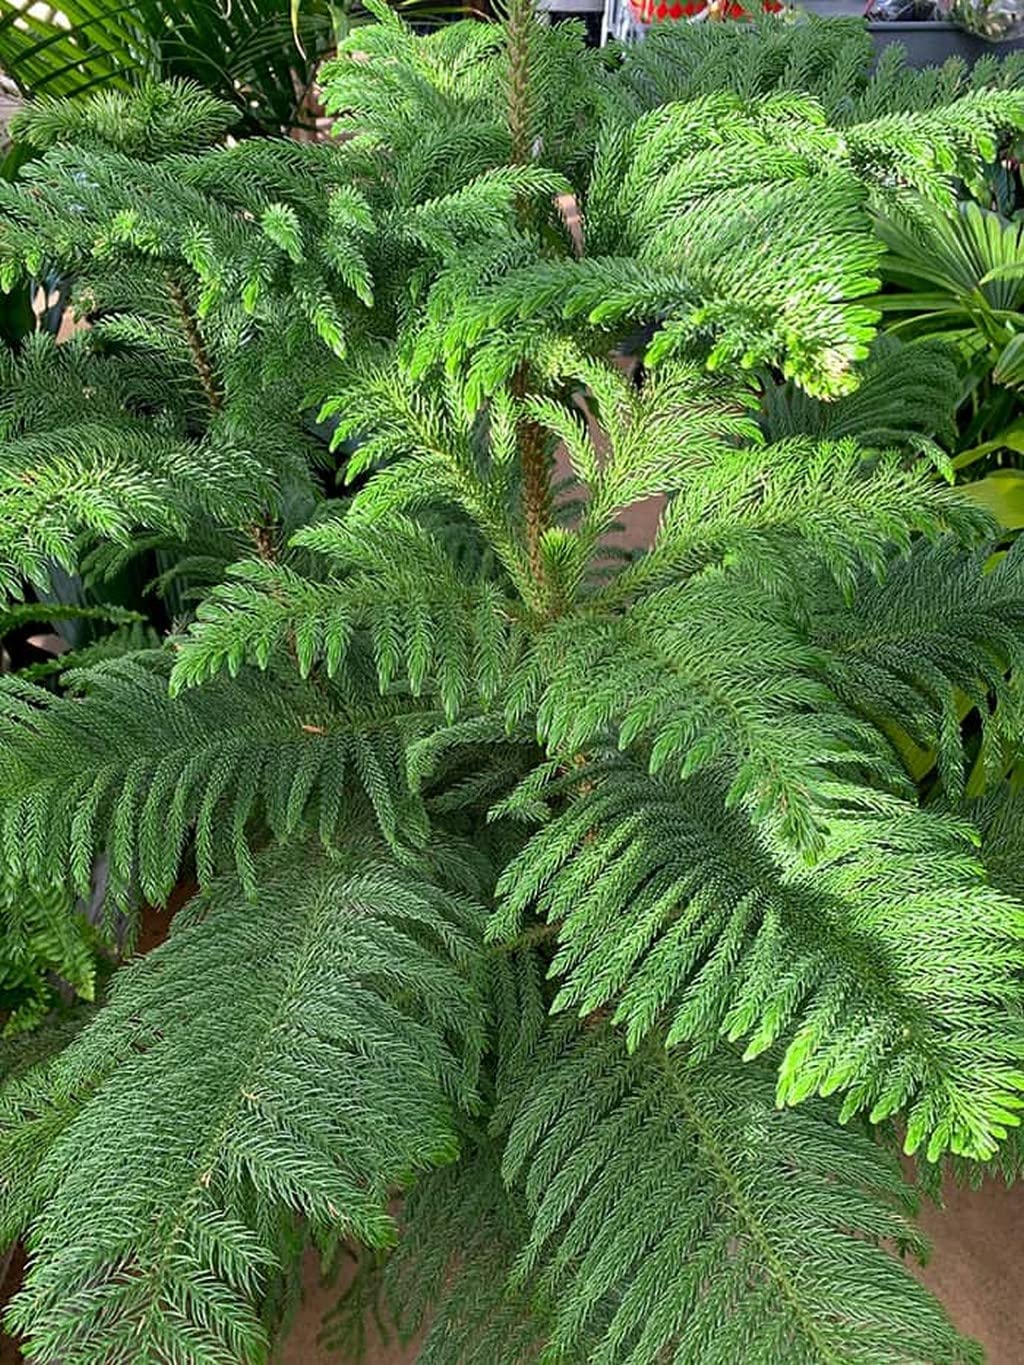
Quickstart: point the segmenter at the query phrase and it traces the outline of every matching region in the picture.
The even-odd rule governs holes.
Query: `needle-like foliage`
[[[323,1239],[352,1235],[375,1247],[391,1240],[388,1195],[417,1170],[455,1156],[451,1104],[471,1101],[480,1012],[466,964],[477,930],[474,908],[372,854],[369,837],[364,855],[323,862],[302,846],[263,867],[257,900],[250,903],[233,883],[214,883],[162,947],[123,973],[98,1018],[28,1086],[13,1085],[5,1096],[7,1187],[0,1215],[7,1236],[40,1208],[32,1235],[35,1263],[11,1319],[34,1336],[39,1351],[75,1362],[171,1359],[223,1363],[254,1357],[264,1339],[255,1305],[276,1257],[277,1223],[299,1209]],[[197,977],[203,981],[203,996],[180,1008]],[[113,1158],[102,1133],[117,1132],[121,1156]],[[66,1236],[69,1215],[79,1232]]]
[[[0,943],[0,1000],[7,1015],[3,1033],[9,1036],[34,1027],[47,1016],[60,1000],[55,984],[58,979],[81,999],[90,1000],[95,996],[97,935],[83,914],[77,912],[66,889],[59,885],[35,885],[4,871],[0,875],[0,913],[4,929]]]
[[[10,596],[60,563],[101,576],[150,555],[167,641],[71,671],[63,696],[13,678],[0,687],[0,829],[4,859],[19,876],[82,891],[103,859],[109,912],[126,919],[194,874],[201,888],[161,947],[115,973],[109,1000],[64,1050],[0,1088],[0,1228],[29,1242],[29,1270],[9,1316],[38,1359],[142,1365],[265,1361],[302,1247],[363,1243],[367,1269],[328,1326],[338,1343],[359,1340],[345,1314],[380,1292],[429,1365],[716,1365],[959,1365],[979,1357],[897,1258],[925,1251],[911,1221],[917,1198],[892,1149],[1013,1169],[1024,1100],[1024,906],[1019,897],[1019,815],[1002,779],[1020,743],[1024,560],[947,480],[959,360],[945,343],[876,339],[881,220],[918,202],[948,206],[1024,119],[1015,65],[914,76],[888,58],[871,74],[863,34],[848,23],[684,27],[609,58],[587,50],[574,26],[542,27],[518,0],[504,24],[457,23],[420,38],[389,11],[343,44],[324,81],[342,136],[322,144],[218,140],[222,108],[178,87],[28,113],[25,128],[43,154],[0,198],[0,251],[8,278],[60,268],[89,327],[60,345],[34,339],[3,363],[0,559]]]
[[[209,147],[234,119],[230,108],[188,87],[169,85],[102,97],[91,103],[46,102],[21,115],[21,136],[44,154],[27,166],[18,185],[0,184],[4,220],[0,270],[6,288],[20,277],[58,270],[73,280],[72,309],[90,327],[59,347],[47,336],[32,337],[20,354],[4,357],[0,481],[0,579],[9,594],[21,577],[45,584],[50,562],[74,568],[83,542],[131,543],[141,527],[174,546],[213,527],[258,527],[261,515],[304,506],[320,495],[311,473],[325,449],[310,421],[337,356],[345,351],[346,312],[365,315],[372,300],[367,265],[360,242],[373,234],[370,212],[330,148],[315,144],[255,142]]]
[[[883,1238],[914,1244],[905,1218],[912,1204],[895,1164],[861,1135],[838,1135],[827,1109],[781,1115],[772,1105],[771,1078],[725,1053],[695,1066],[655,1050],[627,1059],[613,1031],[558,1034],[537,1059],[538,1070],[511,1125],[502,1165],[508,1180],[522,1182],[533,1229],[511,1276],[516,1287],[535,1278],[554,1319],[547,1349],[553,1358],[607,1364],[621,1360],[658,1360],[666,1350],[679,1362],[744,1360],[756,1365],[935,1361],[957,1363],[976,1358],[915,1286],[909,1293],[899,1266],[876,1244]],[[918,1301],[909,1332],[893,1320],[890,1305],[903,1296]]]

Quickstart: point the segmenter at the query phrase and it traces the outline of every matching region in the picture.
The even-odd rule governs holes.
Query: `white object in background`
[[[541,12],[545,12],[571,15],[576,14],[580,15],[601,12],[604,7],[604,0],[537,0],[536,9]]]
[[[647,27],[637,19],[628,0],[604,0],[604,10],[601,35],[602,47],[610,40],[625,42],[635,42],[645,35]]]

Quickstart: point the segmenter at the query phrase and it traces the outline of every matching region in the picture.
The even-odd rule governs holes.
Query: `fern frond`
[[[286,645],[293,649],[301,677],[322,663],[329,679],[345,667],[352,638],[358,631],[369,638],[381,692],[386,693],[401,672],[414,696],[436,693],[450,719],[474,692],[476,701],[492,701],[511,657],[511,606],[498,585],[485,579],[463,578],[434,536],[400,514],[367,524],[333,519],[300,531],[292,543],[322,555],[338,575],[323,582],[310,581],[282,565],[250,560],[236,565],[227,579],[204,600],[189,634],[180,642],[172,680],[172,692],[201,681],[224,669],[235,675],[244,661],[264,667]]]
[[[917,113],[902,112],[845,128],[844,137],[851,163],[857,174],[881,188],[884,202],[886,185],[898,184],[915,187],[929,201],[950,205],[955,202],[954,177],[976,179],[978,161],[994,161],[1003,136],[1020,130],[1024,121],[1024,90],[979,90],[970,92],[944,106]]]
[[[72,1008],[63,1008],[61,1003],[30,1030],[0,1039],[0,1079],[4,1084],[18,1079],[47,1061],[66,1046],[93,1015],[97,1006],[91,1003],[76,1002]]]
[[[404,773],[403,736],[423,723],[396,703],[361,704],[341,690],[332,695],[277,674],[269,678],[251,674],[170,697],[166,656],[141,656],[99,664],[77,678],[86,690],[85,698],[59,698],[11,679],[3,680],[3,840],[10,865],[31,875],[51,866],[62,867],[69,882],[83,892],[89,887],[95,853],[109,849],[113,884],[123,892],[135,883],[155,905],[164,902],[176,881],[186,843],[194,832],[198,869],[204,882],[218,869],[234,868],[248,890],[257,888],[252,851],[263,840],[262,828],[284,840],[306,825],[316,828],[325,842],[334,842],[348,819],[366,802],[388,839],[397,844],[421,841],[426,836],[419,804],[409,795]]]
[[[492,1365],[495,1360],[526,1362],[538,1359],[544,1336],[544,1317],[531,1306],[529,1290],[511,1291],[508,1283],[516,1255],[526,1240],[528,1223],[522,1201],[508,1191],[502,1182],[498,1157],[490,1144],[482,1143],[459,1166],[429,1174],[412,1189],[403,1208],[398,1244],[386,1263],[382,1282],[386,1300],[404,1337],[425,1328],[425,1337],[417,1353],[417,1365]],[[578,1351],[564,1358],[573,1362],[583,1360]]]
[[[819,1365],[826,1361],[905,1365],[926,1361],[957,1365],[980,1361],[980,1349],[958,1335],[937,1303],[879,1243],[890,1239],[920,1255],[923,1249],[907,1218],[915,1203],[895,1161],[859,1132],[836,1129],[825,1106],[781,1113],[773,1107],[771,1077],[725,1053],[701,1065],[646,1049],[629,1058],[614,1033],[598,1024],[591,1029],[558,1031],[543,1051],[508,1137],[504,1162],[505,1179],[521,1182],[532,1218],[531,1237],[518,1258],[513,1284],[528,1288],[554,1319],[544,1356],[599,1365],[670,1359],[681,1362],[744,1360],[744,1365]]]
[[[7,1037],[36,1027],[61,998],[55,984],[59,978],[77,996],[89,1002],[95,996],[98,936],[83,914],[77,910],[72,897],[58,884],[33,884],[0,870],[0,920],[4,929],[0,941],[0,1006],[7,1014],[2,1033]]]
[[[340,114],[339,125],[352,139],[346,151],[361,171],[393,188],[398,203],[409,205],[450,194],[478,176],[508,162],[511,144],[507,121],[507,64],[504,27],[463,21],[445,25],[426,37],[416,37],[405,22],[386,20],[339,43],[337,60],[325,64],[323,75],[328,112]],[[593,139],[593,132],[603,107],[608,83],[600,53],[583,45],[581,30],[574,24],[546,27],[537,23],[529,34],[530,59],[534,75],[530,125],[544,137],[538,161],[576,182]]]
[[[982,835],[980,851],[987,871],[994,885],[1007,894],[1024,900],[1024,873],[1018,853],[1024,824],[1024,799],[1015,780],[992,785],[982,799],[965,805],[967,812]]]
[[[194,522],[208,520],[227,526],[244,525],[280,502],[282,486],[294,482],[295,450],[279,453],[265,436],[259,441],[234,417],[207,415],[207,426],[196,439],[191,398],[169,389],[169,411],[142,415],[146,399],[134,389],[141,379],[163,382],[164,376],[137,375],[128,382],[122,362],[102,357],[96,337],[87,336],[57,345],[52,338],[37,338],[20,356],[0,365],[7,387],[0,414],[4,438],[0,450],[0,590],[17,596],[21,577],[46,588],[49,561],[74,571],[83,544],[100,540],[128,547],[143,526],[167,538],[184,537]]]
[[[959,59],[917,70],[909,66],[902,45],[890,44],[877,54],[863,20],[802,14],[798,23],[782,24],[772,17],[754,17],[739,25],[654,25],[644,42],[630,46],[621,53],[622,69],[616,92],[624,119],[660,105],[727,91],[751,101],[780,92],[803,92],[819,100],[833,126],[844,127],[896,115],[905,117],[942,110],[975,93],[1019,90],[1024,82],[1024,65],[1018,53],[981,58],[970,66]]]
[[[512,318],[557,321],[583,317],[593,326],[639,319],[661,324],[646,356],[650,362],[709,341],[711,365],[776,365],[812,393],[832,398],[853,388],[850,367],[865,353],[875,315],[859,300],[876,289],[879,251],[864,215],[868,186],[881,195],[894,174],[918,187],[936,176],[942,193],[968,150],[974,157],[996,127],[1017,127],[1024,121],[1024,98],[1012,92],[982,92],[934,114],[922,114],[908,144],[879,121],[838,134],[826,127],[822,108],[804,96],[780,93],[754,104],[722,91],[687,103],[663,105],[643,115],[629,128],[605,124],[582,209],[587,258],[531,264],[468,296],[448,323],[440,348],[448,364],[464,359],[486,333],[490,350],[513,346]],[[764,264],[753,276],[746,265],[753,256]],[[510,354],[501,375],[517,360]]]
[[[947,795],[954,801],[960,800],[966,779],[961,719],[965,709],[976,708],[981,732],[980,764],[989,777],[1000,773],[1006,749],[1015,749],[1020,735],[1020,704],[1015,679],[1023,665],[1020,634],[1024,625],[1024,559],[1016,549],[992,562],[985,551],[965,555],[951,540],[915,544],[907,557],[893,561],[882,583],[864,578],[844,602],[824,591],[831,604],[813,610],[809,638],[827,652],[826,674],[831,688],[848,705],[876,719],[897,725],[921,747],[934,749]]]
[[[775,1093],[779,1105],[793,1105],[814,1094],[844,1093],[843,1119],[863,1110],[876,1122],[896,1112],[907,1114],[906,1150],[926,1146],[930,1160],[947,1150],[981,1158],[990,1156],[1024,1107],[1024,1034],[1020,1027],[1016,968],[1024,924],[1018,905],[986,887],[963,826],[865,789],[860,804],[833,813],[814,868],[780,858],[740,811],[728,811],[722,784],[712,773],[688,780],[654,779],[624,760],[579,769],[580,796],[533,838],[501,876],[502,908],[490,931],[495,938],[511,935],[529,908],[557,927],[558,945],[551,970],[562,982],[554,1008],[571,1008],[584,1016],[611,1004],[632,1048],[663,1024],[669,1046],[689,1041],[705,1059],[720,1039],[745,1040],[747,1060],[787,1039]]]
[[[64,145],[113,149],[154,160],[175,152],[204,147],[215,141],[237,121],[237,111],[192,82],[181,80],[162,82],[147,80],[131,91],[111,89],[96,91],[85,99],[41,97],[19,112],[12,126],[12,135],[41,150]]]
[[[10,1319],[44,1351],[74,1362],[177,1358],[204,1365],[263,1359],[266,1340],[258,1312],[260,1290],[277,1257],[266,1231],[292,1210],[303,1213],[320,1239],[353,1236],[374,1247],[393,1239],[387,1200],[414,1172],[455,1158],[452,1104],[472,1102],[479,1011],[471,979],[476,915],[474,908],[368,850],[330,863],[302,848],[261,868],[259,899],[253,904],[229,881],[217,883],[176,921],[169,941],[118,975],[107,1005],[59,1058],[8,1089],[1,1104],[0,1147],[17,1143],[20,1121],[55,1128],[33,1153],[21,1150],[16,1185],[8,1187],[1,1222],[7,1237],[29,1219],[30,1266]]]
[[[876,289],[878,248],[867,226],[862,186],[839,166],[816,173],[798,153],[765,138],[764,166],[751,158],[747,125],[728,121],[710,149],[701,146],[667,170],[658,162],[619,193],[629,197],[616,203],[612,225],[598,221],[594,206],[584,224],[594,243],[586,260],[541,264],[510,272],[503,280],[466,299],[448,327],[443,348],[449,362],[462,358],[478,337],[499,332],[513,316],[538,318],[549,325],[577,317],[601,325],[656,318],[663,324],[647,354],[651,362],[710,338],[712,365],[776,364],[811,391],[831,396],[850,389],[849,369],[870,338],[873,314],[856,301]],[[680,106],[657,112],[660,121],[691,142],[707,110]],[[738,165],[728,150],[730,135],[743,145],[743,191],[723,180],[723,167]],[[772,265],[752,278],[744,264],[753,255],[768,256]]]
[[[425,390],[408,372],[375,365],[353,373],[351,381],[325,404],[321,416],[336,418],[335,444],[352,437],[361,442],[346,471],[349,480],[374,471],[352,500],[350,515],[364,525],[383,517],[386,523],[400,513],[420,514],[424,509],[457,508],[477,527],[490,551],[525,598],[530,594],[529,571],[513,504],[518,494],[515,439],[516,405],[507,391],[499,387],[485,413],[467,394],[465,386],[454,376]]]
[[[49,588],[51,562],[71,572],[76,567],[79,536],[101,537],[124,543],[129,542],[133,529],[140,524],[170,532],[183,530],[183,520],[166,484],[139,468],[118,467],[118,458],[107,460],[87,450],[72,453],[75,433],[68,433],[69,447],[54,460],[37,464],[38,451],[16,450],[17,462],[36,466],[28,469],[0,467],[0,594],[19,597],[23,578],[44,589]],[[126,441],[117,454],[131,461],[140,448]]]
[[[0,636],[23,625],[75,621],[88,621],[123,627],[137,624],[143,619],[138,612],[114,605],[84,605],[72,603],[27,602],[23,603],[7,603],[0,606]]]
[[[620,86],[633,112],[729,90],[749,100],[780,90],[799,90],[818,97],[834,115],[841,117],[868,83],[874,52],[864,24],[854,19],[824,20],[813,14],[805,14],[798,24],[781,24],[771,19],[754,17],[742,25],[694,25],[685,30],[676,24],[654,24],[644,42],[623,49]],[[889,73],[895,64],[900,77],[907,74],[904,62],[887,48],[883,61]]]
[[[395,224],[397,232],[443,259],[456,256],[463,244],[471,244],[476,239],[498,236],[514,229],[516,206],[525,203],[549,203],[556,195],[571,193],[571,186],[563,178],[541,167],[517,166],[499,166],[481,174],[450,194],[418,203],[409,210],[402,210]]]
[[[61,654],[20,668],[17,673],[20,679],[31,682],[57,678],[64,674],[91,667],[100,662],[152,651],[161,647],[161,640],[156,630],[143,620],[120,627]],[[102,609],[97,609],[102,618]]]
[[[538,736],[553,756],[569,756],[609,742],[643,751],[652,772],[667,771],[689,775],[713,764],[729,770],[728,805],[744,804],[753,817],[789,845],[811,854],[817,849],[840,774],[858,764],[885,786],[899,781],[896,765],[880,735],[832,700],[821,679],[819,660],[792,620],[739,590],[730,575],[695,580],[688,588],[663,590],[622,618],[575,619],[547,630],[511,678],[506,706],[510,723],[535,712]],[[678,649],[679,636],[686,635],[686,651]]]
[[[905,553],[917,533],[932,541],[948,529],[969,544],[992,535],[992,524],[985,513],[956,491],[938,486],[921,468],[911,468],[891,451],[875,457],[848,438],[834,441],[791,438],[770,446],[730,450],[681,488],[665,510],[650,550],[624,569],[597,597],[601,604],[629,601],[630,596],[722,563],[738,564],[764,585],[798,571],[801,562],[820,561],[844,593],[854,592],[862,565],[879,576],[885,571],[893,545]]]
[[[423,1334],[417,1357],[421,1365],[492,1365],[495,1360],[533,1361],[540,1355],[551,1324],[546,1306],[533,1285],[514,1289],[509,1285],[516,1258],[529,1236],[529,1214],[519,1190],[507,1187],[501,1174],[502,1136],[522,1097],[521,1085],[532,1080],[538,1044],[547,1029],[546,1003],[536,954],[528,950],[492,957],[487,965],[491,1002],[491,1057],[497,1109],[488,1134],[475,1124],[466,1124],[462,1136],[462,1158],[458,1165],[427,1173],[413,1186],[403,1202],[397,1242],[379,1273],[380,1305],[388,1309],[402,1340]],[[583,1345],[563,1358],[583,1365]],[[330,1317],[343,1320],[343,1304]]]
[[[950,474],[947,450],[955,438],[953,415],[959,404],[963,382],[956,354],[951,346],[931,340],[903,346],[892,337],[884,335],[875,340],[869,357],[860,365],[858,386],[852,393],[830,403],[814,399],[793,384],[765,384],[759,418],[768,441],[777,442],[799,435],[834,441],[854,439],[865,449],[882,450],[898,445],[926,456],[942,473]]]
[[[732,774],[728,796],[798,847],[813,851],[837,780],[857,768],[886,787],[899,782],[887,741],[850,706],[839,704],[830,688],[830,664],[804,623],[802,595],[791,588],[803,576],[824,570],[832,579],[829,596],[854,590],[863,572],[885,573],[893,544],[909,547],[914,529],[936,537],[948,516],[964,532],[989,530],[967,501],[888,460],[866,476],[860,451],[853,447],[797,445],[727,452],[682,488],[667,511],[652,550],[597,593],[592,605],[541,632],[510,678],[505,705],[511,723],[535,714],[538,735],[554,755],[570,755],[607,742],[644,747],[651,769],[693,774],[709,763],[725,764]],[[954,643],[946,637],[950,680],[962,674]],[[605,607],[636,593],[626,612],[604,614]]]

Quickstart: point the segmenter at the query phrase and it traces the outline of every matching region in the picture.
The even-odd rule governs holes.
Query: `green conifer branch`
[[[224,116],[179,85],[34,110],[25,126],[42,154],[0,189],[0,279],[6,286],[52,262],[92,299],[93,327],[59,346],[38,335],[0,362],[0,581],[13,593],[57,563],[114,571],[142,549],[160,551],[174,653],[137,637],[116,663],[83,658],[56,695],[21,678],[0,678],[0,859],[18,875],[59,879],[62,899],[25,924],[62,950],[60,910],[106,861],[109,904],[166,898],[187,858],[203,890],[164,946],[123,971],[71,1047],[10,1071],[0,1089],[0,1238],[27,1237],[33,1263],[10,1319],[39,1359],[266,1365],[279,1295],[309,1236],[329,1254],[346,1235],[385,1242],[392,1191],[416,1175],[387,1289],[422,1339],[421,1364],[659,1365],[665,1359],[808,1365],[829,1359],[961,1365],[976,1353],[887,1248],[922,1252],[893,1136],[929,1157],[1021,1163],[1011,1133],[1023,1113],[1021,812],[996,792],[1023,731],[1024,546],[993,559],[989,517],[937,478],[961,386],[956,358],[940,345],[879,346],[873,305],[881,249],[869,210],[922,197],[944,209],[1024,117],[1019,61],[934,80],[872,55],[856,25],[663,25],[613,64],[514,0],[505,26],[454,22],[422,38],[380,0],[367,0],[377,20],[343,43],[324,80],[348,137],[331,145],[254,139],[215,147]],[[616,524],[653,497],[665,507],[646,553],[616,547]],[[331,459],[318,411],[345,463],[351,499],[324,496]],[[640,389],[609,358],[648,332]],[[587,229],[583,255],[552,208],[571,193]],[[923,804],[911,771],[918,751],[933,765]]]

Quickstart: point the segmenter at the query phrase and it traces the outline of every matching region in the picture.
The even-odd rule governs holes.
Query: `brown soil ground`
[[[1024,1360],[1024,1214],[1024,1184],[1010,1188],[993,1181],[976,1191],[947,1188],[945,1210],[928,1206],[920,1221],[935,1250],[929,1264],[917,1276],[942,1300],[959,1330],[983,1343],[989,1365],[1020,1365]]]

